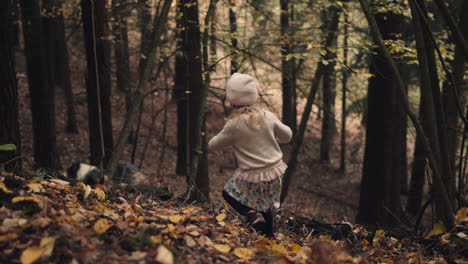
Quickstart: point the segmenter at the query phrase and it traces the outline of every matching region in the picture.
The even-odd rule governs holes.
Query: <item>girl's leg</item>
[[[262,213],[266,223],[265,226],[265,235],[269,237],[273,237],[274,235],[274,212],[273,214],[272,210],[269,210],[263,213]]]
[[[239,202],[225,191],[223,189],[222,195],[223,197],[226,201],[231,206],[240,214],[247,217],[247,221],[255,230],[265,233],[265,220],[263,214],[259,213],[253,209]]]
[[[239,202],[225,191],[226,190],[223,190],[222,195],[223,197],[229,205],[230,205],[240,214],[244,216],[248,216],[249,211],[256,211],[251,208]]]

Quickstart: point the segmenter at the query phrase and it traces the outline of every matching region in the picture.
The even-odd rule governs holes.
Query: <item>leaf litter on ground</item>
[[[117,189],[109,189],[102,185],[90,186],[83,183],[71,184],[65,181],[54,179],[26,179],[0,171],[0,263],[38,263],[43,260],[49,263],[161,263],[165,264],[178,263],[416,263],[468,263],[465,257],[468,252],[468,208],[463,208],[456,214],[457,227],[449,232],[439,222],[423,236],[399,236],[380,229],[372,232],[360,226],[348,223],[328,224],[319,221],[301,218],[287,211],[279,211],[277,222],[278,230],[274,239],[267,238],[246,227],[240,217],[223,203],[185,204],[174,201],[156,201],[137,193],[130,194]]]

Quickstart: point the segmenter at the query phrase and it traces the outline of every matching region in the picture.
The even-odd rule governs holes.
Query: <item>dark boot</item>
[[[252,210],[247,213],[247,221],[248,225],[252,227],[257,231],[263,233],[265,233],[266,229],[266,222],[262,213],[258,213],[258,212]]]
[[[272,211],[270,210],[267,212],[263,213],[263,216],[265,220],[265,230],[264,234],[268,237],[274,237],[274,215]]]

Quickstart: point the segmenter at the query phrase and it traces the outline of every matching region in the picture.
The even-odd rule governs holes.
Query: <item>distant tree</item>
[[[281,10],[280,17],[280,34],[282,46],[281,47],[281,66],[282,88],[283,95],[282,96],[283,103],[282,110],[282,122],[291,128],[295,135],[297,124],[296,85],[295,75],[296,61],[292,56],[294,52],[294,46],[293,31],[290,26],[291,6],[292,2],[288,0],[280,0],[280,6]]]
[[[18,93],[15,66],[15,18],[13,12],[16,1],[8,0],[0,2],[0,62],[0,83],[2,83],[2,89],[0,89],[0,118],[1,122],[0,133],[0,145],[9,144],[14,144],[17,150],[11,155],[6,155],[8,160],[21,155],[21,140],[18,113]],[[21,170],[21,158],[9,163],[6,168],[8,171]],[[7,161],[0,158],[0,163]]]
[[[129,94],[129,90],[131,81],[130,76],[129,48],[128,29],[127,17],[128,17],[131,11],[127,5],[129,0],[113,0],[112,3],[113,15],[114,19],[113,26],[113,33],[115,37],[114,51],[115,53],[116,75],[116,84],[117,90],[125,94],[125,95]],[[127,105],[129,103],[127,99]]]
[[[347,99],[347,85],[349,73],[348,66],[348,26],[349,18],[346,12],[343,17],[344,17],[342,25],[343,25],[343,68],[341,72],[342,74],[341,82],[342,84],[342,88],[341,109],[342,107],[341,116],[342,120],[341,121],[341,127],[340,148],[340,171],[344,174],[346,171],[346,151],[347,147],[346,142],[346,129],[347,107],[346,101]]]
[[[322,109],[323,111],[322,126],[320,148],[320,160],[326,162],[330,162],[330,153],[334,138],[336,133],[335,116],[336,81],[335,68],[337,55],[335,50],[337,45],[337,37],[335,37],[330,47],[325,47],[326,51],[322,58],[324,65],[325,63],[322,84]],[[338,27],[339,21],[331,21],[331,19],[338,19],[340,17],[328,15],[336,12],[329,11],[332,9],[337,9],[333,6],[322,11],[323,23],[325,25],[331,24],[336,26],[333,28],[328,29],[325,26],[323,30],[330,30],[337,31]]]
[[[70,72],[68,50],[65,38],[65,27],[62,6],[64,0],[43,0],[43,8],[45,12],[43,16],[45,38],[46,36],[47,47],[48,65],[51,78],[51,84],[58,86],[64,91],[67,109],[66,114],[66,133],[77,133],[78,129],[76,119],[76,113],[74,105],[74,101],[70,76]]]
[[[237,50],[238,48],[238,43],[236,33],[237,35],[237,18],[236,14],[234,10],[235,5],[235,1],[231,0],[228,0],[229,8],[229,32],[231,36],[231,39],[230,39],[233,50]],[[231,57],[231,74],[232,74],[239,71],[239,65],[237,56],[234,53]]]
[[[101,0],[81,0],[82,15],[85,43],[87,64],[86,89],[88,108],[89,141],[90,147],[90,160],[91,164],[99,166],[106,166],[108,160],[113,149],[113,139],[110,96],[111,92],[110,71],[110,47],[107,39],[108,33],[108,28],[106,22],[106,16],[105,1]]]
[[[368,112],[366,123],[366,138],[364,158],[359,205],[356,221],[361,224],[376,226],[394,226],[399,224],[402,211],[400,199],[401,177],[401,164],[400,160],[401,150],[401,128],[403,124],[404,115],[400,104],[397,79],[393,75],[390,63],[386,61],[380,49],[376,49],[371,56],[370,63],[370,73],[375,75],[369,79],[367,108]],[[384,40],[397,39],[397,35],[401,33],[401,28],[404,15],[389,12],[375,14],[376,21]]]
[[[205,183],[208,183],[208,165],[206,151],[196,149],[197,137],[199,134],[193,131],[199,128],[199,117],[201,111],[206,111],[202,108],[203,94],[203,89],[202,62],[201,45],[198,4],[198,0],[180,0],[178,7],[182,16],[182,20],[183,30],[181,31],[185,70],[185,89],[188,102],[187,116],[188,120],[178,120],[178,122],[186,122],[188,131],[183,131],[183,134],[188,135],[188,157],[190,162],[190,168],[197,168],[196,172],[189,171],[187,177],[189,187],[194,183],[191,182],[192,173],[196,173],[195,182],[193,193],[193,198],[200,200],[205,200],[209,199],[209,186]],[[197,151],[202,151],[203,153],[199,160],[199,165],[194,166],[193,161]],[[202,142],[201,146],[206,146],[206,142]],[[206,126],[202,125],[202,129]]]
[[[31,101],[31,106],[33,129],[33,145],[35,162],[37,167],[53,169],[59,169],[61,166],[57,150],[55,124],[54,97],[54,91],[53,87],[50,83],[47,64],[46,50],[43,29],[38,1],[32,0],[20,0],[21,7],[27,69],[29,89]]]

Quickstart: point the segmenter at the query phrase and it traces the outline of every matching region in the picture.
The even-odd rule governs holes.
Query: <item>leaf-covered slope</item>
[[[426,240],[429,244],[421,244],[417,238],[396,239],[380,229],[373,235],[360,226],[348,224],[332,225],[311,221],[300,221],[285,211],[280,214],[276,239],[269,239],[259,235],[245,226],[237,214],[221,204],[194,205],[177,203],[173,201],[154,201],[143,195],[122,193],[98,185],[93,187],[79,183],[75,185],[56,179],[41,180],[37,179],[27,180],[3,172],[0,177],[0,263],[215,263],[235,263],[239,262],[262,263],[445,263],[467,263],[460,259],[467,245],[466,226],[460,225],[458,232],[444,233]],[[460,212],[458,218],[459,224],[468,222],[468,210]]]

